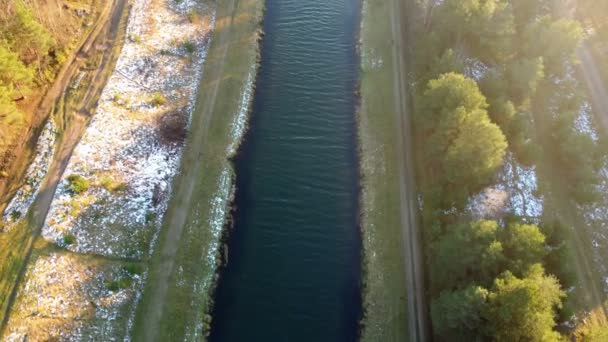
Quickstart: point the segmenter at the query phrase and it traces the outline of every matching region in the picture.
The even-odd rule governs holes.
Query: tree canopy
[[[545,237],[537,225],[525,224],[515,222],[507,225],[503,233],[503,244],[506,255],[510,261],[510,269],[521,275],[533,264],[540,262],[548,253],[545,242]]]
[[[444,291],[431,305],[431,316],[435,333],[441,340],[464,341],[483,341],[483,335],[480,333],[485,323],[485,319],[484,315],[487,310],[487,298],[489,294],[488,290],[478,286],[470,286],[462,290],[450,291]]]
[[[457,286],[465,285],[473,280],[479,284],[489,284],[500,271],[505,261],[502,244],[498,239],[499,227],[496,221],[479,220],[471,223],[459,224],[449,227],[446,235],[437,243],[436,256],[431,266],[431,270],[433,278],[433,287],[437,289],[450,289]]]
[[[39,68],[49,61],[49,52],[55,45],[55,41],[49,33],[36,19],[30,10],[20,1],[15,1],[15,14],[8,23],[4,36],[8,43],[26,65],[36,64]]]
[[[561,300],[565,295],[555,277],[545,275],[543,268],[539,263],[531,266],[523,278],[518,278],[509,272],[505,273],[495,281],[492,291],[488,294],[488,325],[491,331],[492,338],[497,341],[560,341],[560,335],[553,330],[555,323],[555,310],[561,306]]]
[[[488,106],[475,81],[455,73],[447,73],[430,82],[420,101],[420,108],[416,117],[418,126],[428,138],[425,150],[426,167],[433,172],[437,183],[436,198],[441,200],[441,206],[447,207],[462,205],[465,199],[490,180],[498,168],[502,165],[507,143],[504,135],[496,124],[492,123],[486,110]]]

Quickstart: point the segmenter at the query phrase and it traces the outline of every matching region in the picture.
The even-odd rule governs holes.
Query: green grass
[[[184,49],[185,49],[188,54],[192,54],[195,52],[195,48],[196,48],[193,42],[191,41],[187,41],[182,44],[182,45]]]
[[[152,106],[156,107],[164,105],[167,101],[166,97],[160,93],[156,93],[154,94],[153,94],[150,100]]]
[[[105,189],[110,192],[122,192],[126,191],[127,187],[127,185],[125,182],[119,181],[113,178],[112,176],[108,175],[103,175],[99,181],[99,185]]]
[[[212,212],[211,202],[220,189],[219,182],[223,171],[231,168],[227,153],[228,146],[232,143],[231,126],[239,107],[242,89],[251,69],[252,57],[258,53],[258,31],[263,12],[263,0],[240,0],[234,14],[230,8],[230,1],[221,2],[218,8],[216,28],[205,66],[205,74],[202,80],[192,121],[193,134],[188,136],[182,160],[182,169],[175,181],[173,196],[151,261],[149,275],[136,318],[133,337],[135,341],[144,340],[146,332],[150,326],[146,319],[156,298],[157,287],[163,276],[163,268],[167,257],[161,251],[173,239],[177,239],[178,246],[167,290],[164,307],[157,336],[158,340],[172,340],[177,341],[194,339],[193,333],[200,322],[209,323],[210,299],[215,280],[216,265],[214,261],[217,246],[220,242],[210,223]],[[186,223],[182,237],[170,236],[168,223],[179,209],[187,211]],[[189,187],[193,194],[191,200],[184,199],[180,190],[186,192]],[[212,105],[212,113],[205,113],[205,109]],[[194,184],[188,184],[194,173]],[[197,162],[202,156],[203,163]],[[207,324],[203,329],[208,332]],[[213,92],[217,85],[217,93]]]
[[[74,194],[80,194],[87,190],[90,186],[90,184],[88,180],[83,177],[82,176],[73,174],[73,175],[68,176],[67,179],[70,183],[69,187],[70,191]]]
[[[76,237],[72,234],[67,234],[63,236],[63,241],[64,245],[69,245],[73,244],[76,240]]]
[[[26,256],[24,252],[28,250],[34,239],[31,230],[28,228],[29,216],[18,223],[10,232],[0,234],[0,260],[3,260],[0,264],[0,328],[6,318],[7,310],[10,303],[9,299],[12,292]]]
[[[362,227],[364,255],[363,265],[364,279],[363,303],[365,312],[361,337],[361,341],[404,341],[407,337],[406,291],[402,245],[402,234],[400,218],[399,173],[397,150],[396,121],[393,93],[393,78],[397,76],[393,69],[392,52],[392,45],[387,37],[391,37],[390,11],[392,7],[390,1],[377,1],[366,0],[362,18],[361,47],[362,60],[361,81],[361,109],[359,115],[359,134],[361,154],[362,190],[361,204],[362,208]],[[380,66],[378,57],[383,61]],[[372,66],[372,57],[376,65]]]

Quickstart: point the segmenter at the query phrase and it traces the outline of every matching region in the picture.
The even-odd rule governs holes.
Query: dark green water
[[[356,50],[360,5],[358,0],[266,0],[267,10],[264,25],[266,35],[262,43],[262,60],[253,107],[251,128],[236,161],[237,183],[235,228],[229,240],[229,260],[216,293],[211,341],[352,341],[357,339],[361,309],[360,286],[361,243],[358,225],[358,164],[356,151],[355,92],[359,66]]]

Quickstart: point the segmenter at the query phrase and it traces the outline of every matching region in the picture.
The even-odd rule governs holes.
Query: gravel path
[[[401,220],[403,231],[405,267],[407,289],[408,323],[409,341],[427,341],[427,330],[424,289],[423,282],[424,274],[421,249],[419,245],[419,236],[416,212],[415,182],[413,176],[413,165],[410,144],[411,131],[407,100],[408,94],[406,82],[407,78],[405,67],[405,49],[403,45],[407,38],[402,24],[406,17],[402,2],[398,0],[393,0],[393,9],[391,19],[392,23],[393,57],[394,69],[398,75],[394,79],[394,93],[397,122],[398,136],[403,138],[397,142],[400,176]]]

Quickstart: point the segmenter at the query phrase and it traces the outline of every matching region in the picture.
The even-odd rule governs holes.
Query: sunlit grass
[[[363,301],[365,316],[363,322],[361,341],[405,341],[407,333],[406,291],[400,213],[398,152],[396,148],[398,139],[395,127],[396,119],[392,86],[397,75],[393,67],[392,46],[388,37],[392,36],[390,19],[391,1],[364,1],[361,40],[362,69],[361,74],[361,109],[359,115],[359,131],[361,151],[361,169],[363,182],[362,199],[362,225],[364,256],[363,267],[364,290]]]

